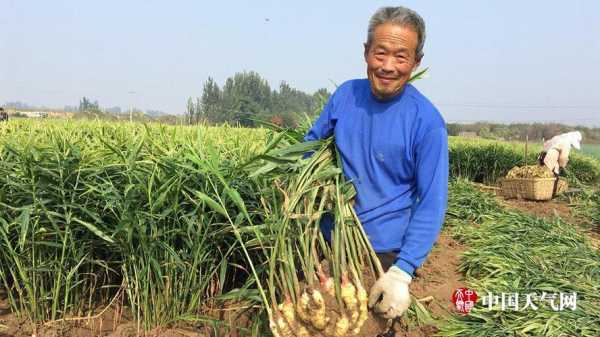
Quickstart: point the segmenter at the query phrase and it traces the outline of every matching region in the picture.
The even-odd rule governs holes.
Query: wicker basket
[[[506,198],[520,198],[530,200],[551,200],[553,196],[554,185],[556,178],[506,178],[501,181],[502,195]],[[567,182],[565,180],[559,179],[556,194],[558,194],[567,190],[568,186]]]

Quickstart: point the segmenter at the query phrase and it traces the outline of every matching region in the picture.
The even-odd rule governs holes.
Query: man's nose
[[[381,68],[382,71],[387,72],[394,72],[393,59],[392,57],[385,57],[383,60]]]

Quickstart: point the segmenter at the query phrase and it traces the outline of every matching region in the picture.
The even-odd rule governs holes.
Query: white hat
[[[581,132],[577,131],[573,132],[570,132],[566,134],[570,142],[570,143],[575,149],[580,150],[580,143],[582,139],[582,135]]]

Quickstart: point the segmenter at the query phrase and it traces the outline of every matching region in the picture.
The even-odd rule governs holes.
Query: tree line
[[[149,110],[145,112],[136,108],[132,109],[132,118],[136,121],[154,121],[172,124],[189,124],[206,123],[211,125],[226,123],[250,127],[257,126],[257,121],[265,121],[285,127],[296,127],[306,114],[314,119],[319,113],[331,94],[324,87],[312,93],[307,93],[292,87],[283,80],[277,89],[272,89],[267,81],[254,71],[248,72],[239,72],[228,78],[221,88],[210,76],[204,84],[200,96],[187,98],[185,115],[169,115],[157,110]],[[541,123],[527,124],[521,123],[507,124],[479,122],[470,124],[447,123],[448,134],[452,136],[474,136],[491,139],[514,141],[523,141],[527,138],[533,141],[548,139],[557,134],[577,130],[583,133],[585,143],[593,143],[600,144],[600,129],[581,126],[571,126],[555,123]],[[129,119],[129,109],[123,110],[119,107],[105,108],[100,107],[99,102],[83,96],[78,105],[65,107],[64,111],[76,112],[75,118],[98,118],[114,120]],[[26,109],[34,107],[22,102],[8,102],[5,107]]]
[[[267,81],[255,72],[239,72],[228,78],[222,88],[210,77],[205,81],[200,97],[193,98],[189,97],[187,101],[186,122],[192,124],[203,122],[214,124],[228,123],[251,127],[256,125],[256,120],[268,121],[275,124],[292,127],[296,126],[305,113],[313,118],[318,114],[331,94],[323,88],[311,94],[293,88],[285,81],[280,83],[278,90],[272,90]],[[514,141],[524,141],[528,138],[533,141],[548,139],[558,134],[575,130],[583,132],[585,143],[600,143],[600,128],[594,128],[579,126],[574,127],[556,123],[542,123],[526,124],[522,123],[506,124],[480,122],[471,124],[447,123],[448,133],[453,136],[466,135],[492,139]]]
[[[282,126],[295,127],[305,114],[311,116],[318,112],[330,95],[326,88],[322,88],[311,94],[306,93],[300,90],[293,88],[285,81],[281,82],[277,90],[271,88],[268,82],[257,73],[250,70],[250,72],[239,72],[228,78],[222,88],[210,77],[205,81],[200,97],[193,98],[189,97],[187,101],[186,116],[190,124],[205,122],[211,124],[231,123],[249,127],[255,126],[257,121],[267,121]]]
[[[547,140],[558,134],[564,133],[576,130],[581,131],[583,135],[583,142],[590,143],[600,144],[600,128],[593,128],[581,126],[571,126],[555,123],[540,123],[526,124],[522,123],[506,124],[480,122],[469,124],[447,123],[448,134],[452,136],[476,136],[489,139],[513,141],[525,141],[527,138],[532,141]]]

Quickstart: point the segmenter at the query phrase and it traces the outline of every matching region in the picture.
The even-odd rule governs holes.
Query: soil
[[[71,320],[50,322],[45,325],[38,326],[36,332],[26,319],[19,319],[10,313],[8,305],[4,294],[0,293],[0,337],[94,337],[98,336],[109,337],[132,337],[136,336],[155,337],[207,337],[209,334],[204,334],[195,329],[188,327],[183,327],[156,329],[145,333],[138,334],[138,326],[126,317],[122,317],[118,311],[110,309],[93,318],[76,318]],[[237,334],[230,334],[231,337],[237,337]]]
[[[582,232],[586,234],[589,239],[590,244],[597,249],[600,249],[600,227],[591,227],[587,220],[576,217],[572,213],[568,203],[562,200],[537,201],[533,201],[521,199],[508,199],[498,196],[498,201],[506,207],[516,209],[524,213],[530,214],[540,218],[551,219],[558,217],[571,224],[579,225]]]
[[[426,262],[417,272],[411,286],[412,295],[421,300],[430,296],[434,298],[423,303],[435,319],[448,316],[452,305],[450,300],[453,290],[463,286],[461,274],[457,271],[460,255],[466,248],[459,244],[448,234],[443,232],[440,236]],[[132,337],[137,335],[137,326],[128,319],[123,317],[113,310],[107,310],[104,314],[95,319],[87,319],[79,321],[57,322],[38,329],[36,337],[73,337],[77,336],[90,337],[100,336],[107,337]],[[9,329],[0,330],[0,337],[30,337],[33,333],[32,328],[23,320],[19,320],[10,313],[7,304],[0,293],[0,326],[5,325]],[[145,334],[150,337],[206,337],[209,333],[204,334],[196,329],[182,327],[170,329],[156,329]],[[359,337],[374,337],[387,331],[387,321],[375,315],[370,310],[369,317],[362,328]],[[396,337],[416,337],[433,335],[438,330],[433,326],[427,326],[410,328],[395,324]],[[236,325],[248,322],[247,317],[228,317],[235,320]],[[325,296],[328,308],[336,307],[334,298]],[[374,277],[367,276],[365,280],[367,290],[374,283]],[[232,333],[230,337],[237,337],[237,333]]]
[[[570,209],[567,203],[554,200],[546,201],[534,201],[519,199],[506,199],[499,197],[500,202],[507,207],[516,209],[522,212],[527,213],[542,218],[550,219],[557,216],[571,223],[576,223],[575,218],[572,217]]]
[[[457,270],[460,263],[460,256],[468,248],[464,245],[460,244],[452,238],[450,234],[443,231],[437,241],[432,251],[423,266],[416,271],[416,276],[411,285],[411,290],[416,298],[422,299],[433,295],[434,301],[427,302],[425,306],[435,318],[443,318],[448,316],[453,310],[454,305],[451,300],[452,294],[457,288],[464,287],[463,275]]]
[[[458,270],[461,254],[468,248],[464,245],[460,244],[455,240],[451,236],[447,231],[443,231],[440,235],[437,241],[423,266],[415,271],[415,276],[410,287],[412,295],[422,303],[429,312],[434,320],[443,320],[449,316],[454,310],[454,306],[451,300],[453,292],[458,288],[465,286],[462,275]],[[438,330],[434,325],[411,328],[406,327],[396,324],[395,327],[396,332],[395,337],[418,337],[433,336]]]

